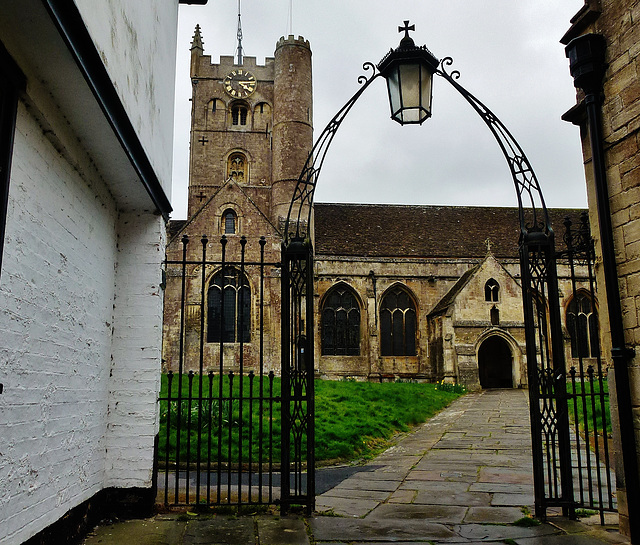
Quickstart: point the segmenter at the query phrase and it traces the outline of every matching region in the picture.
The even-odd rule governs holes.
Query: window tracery
[[[416,356],[417,314],[415,305],[411,297],[402,287],[399,286],[390,290],[382,299],[380,314],[381,352],[382,356]]]
[[[485,301],[490,302],[499,302],[499,293],[500,287],[498,282],[495,279],[491,278],[485,283]]]
[[[247,163],[246,156],[242,153],[232,153],[229,157],[227,163],[227,179],[231,179],[239,183],[246,183],[247,179]]]
[[[580,358],[597,357],[599,354],[599,338],[598,315],[593,301],[590,295],[584,292],[577,292],[567,307],[566,322],[567,327],[571,341],[571,354],[572,358]]]
[[[345,286],[339,286],[331,289],[325,298],[322,309],[321,316],[322,321],[321,328],[321,341],[322,355],[360,355],[360,309],[356,298],[349,288]]]
[[[251,312],[251,290],[247,279],[236,267],[226,267],[214,275],[210,282],[207,295],[207,342],[250,342]]]

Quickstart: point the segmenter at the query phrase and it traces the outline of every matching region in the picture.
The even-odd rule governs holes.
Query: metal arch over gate
[[[460,72],[447,70],[454,62],[449,56],[438,62],[434,73],[449,82],[477,112],[494,136],[508,164],[515,187],[518,201],[520,225],[520,261],[525,329],[534,474],[535,511],[538,518],[545,518],[548,507],[560,507],[566,517],[574,518],[576,506],[585,505],[582,488],[579,502],[575,500],[569,410],[569,401],[576,399],[575,390],[572,396],[567,391],[567,370],[565,359],[557,271],[555,236],[540,186],[532,167],[522,149],[506,127],[490,109],[458,83]],[[283,256],[289,252],[302,254],[306,252],[307,263],[312,264],[313,252],[310,239],[313,201],[317,180],[330,144],[349,111],[368,86],[382,74],[378,70],[384,60],[378,66],[366,62],[362,68],[372,74],[359,77],[360,88],[327,125],[316,142],[300,175],[286,223]],[[403,41],[397,51],[407,52],[407,43]],[[413,30],[405,20],[404,31]],[[577,479],[582,482],[583,474],[578,470]],[[307,292],[307,300],[311,303],[311,292]],[[428,52],[424,46],[414,49]],[[307,321],[308,331],[314,331]]]
[[[202,239],[202,259],[187,260],[188,237],[183,239],[183,261],[167,262],[167,267],[181,267],[182,293],[180,312],[180,367],[177,378],[169,374],[159,401],[167,436],[160,439],[165,469],[159,480],[166,504],[228,504],[279,503],[283,511],[300,504],[312,512],[315,503],[314,414],[314,344],[312,210],[317,179],[332,139],[354,103],[380,74],[371,62],[362,66],[373,74],[359,77],[360,88],[331,120],[314,145],[298,180],[285,225],[281,269],[281,377],[279,384],[272,372],[265,375],[261,350],[259,373],[244,371],[242,361],[244,271],[250,267],[260,268],[260,285],[264,286],[264,267],[281,265],[261,262],[245,262],[246,239],[242,239],[239,261],[225,261],[226,239],[221,239],[221,259],[207,260],[207,238]],[[538,181],[523,151],[503,123],[481,102],[458,83],[459,72],[445,70],[454,62],[448,57],[439,62],[435,73],[449,82],[479,114],[498,142],[511,172],[518,201],[520,225],[520,255],[532,432],[536,516],[544,518],[549,507],[561,507],[564,514],[572,518],[578,505],[595,505],[584,500],[584,489],[578,486],[580,501],[575,500],[568,402],[586,404],[594,399],[577,391],[576,373],[572,373],[572,394],[567,393],[567,377],[558,287],[555,237]],[[222,277],[221,291],[235,283],[238,336],[225,339],[225,296],[220,297],[219,369],[206,375],[203,357],[205,307],[210,303],[205,290],[205,270],[210,266],[236,268],[237,274]],[[184,331],[187,318],[185,278],[201,270],[200,311],[200,353],[199,372],[184,375]],[[231,342],[239,347],[239,373],[225,373],[224,348]],[[190,430],[195,420],[198,432],[194,439],[189,431],[182,440],[181,425]],[[279,415],[280,433],[274,430],[275,415]],[[598,509],[614,508],[601,500]],[[583,385],[585,372],[580,364],[579,375]],[[205,427],[209,430],[203,443],[202,432]],[[261,309],[259,331],[263,331]],[[587,496],[593,497],[591,484]]]

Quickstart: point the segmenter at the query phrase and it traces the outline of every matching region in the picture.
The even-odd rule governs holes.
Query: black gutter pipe
[[[640,544],[640,485],[629,379],[628,364],[635,354],[633,348],[626,347],[612,225],[602,133],[601,113],[603,98],[603,87],[602,82],[607,66],[605,62],[605,37],[597,34],[586,34],[572,40],[564,49],[570,61],[570,71],[576,87],[582,89],[585,94],[584,104],[586,109],[596,193],[596,199],[602,256],[602,267],[608,308],[612,349],[611,353],[614,369],[625,486],[627,501],[630,539],[632,544]]]

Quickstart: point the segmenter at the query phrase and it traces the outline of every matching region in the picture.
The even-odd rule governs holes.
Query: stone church
[[[191,47],[192,114],[188,219],[170,222],[168,233],[163,354],[165,370],[217,370],[220,362],[246,370],[261,368],[280,373],[280,256],[284,224],[299,174],[313,145],[311,45],[302,38],[280,38],[273,57],[260,66],[254,57],[221,56],[217,65],[205,54],[200,27],[196,27]],[[519,222],[517,208],[453,206],[417,206],[315,203],[313,213],[315,346],[315,373],[320,378],[383,381],[402,380],[447,381],[472,387],[526,387],[525,341],[518,255]],[[597,305],[580,288],[573,293],[567,270],[559,268],[564,322],[583,323],[587,337],[597,316]],[[553,226],[561,226],[566,215],[578,224],[581,210],[551,209]],[[576,343],[567,330],[566,357],[570,364]]]

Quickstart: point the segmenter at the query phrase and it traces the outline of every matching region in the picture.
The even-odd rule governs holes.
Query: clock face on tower
[[[257,83],[255,76],[248,71],[240,68],[232,71],[224,78],[223,83],[225,91],[231,96],[235,98],[245,98],[251,95],[255,91]]]

